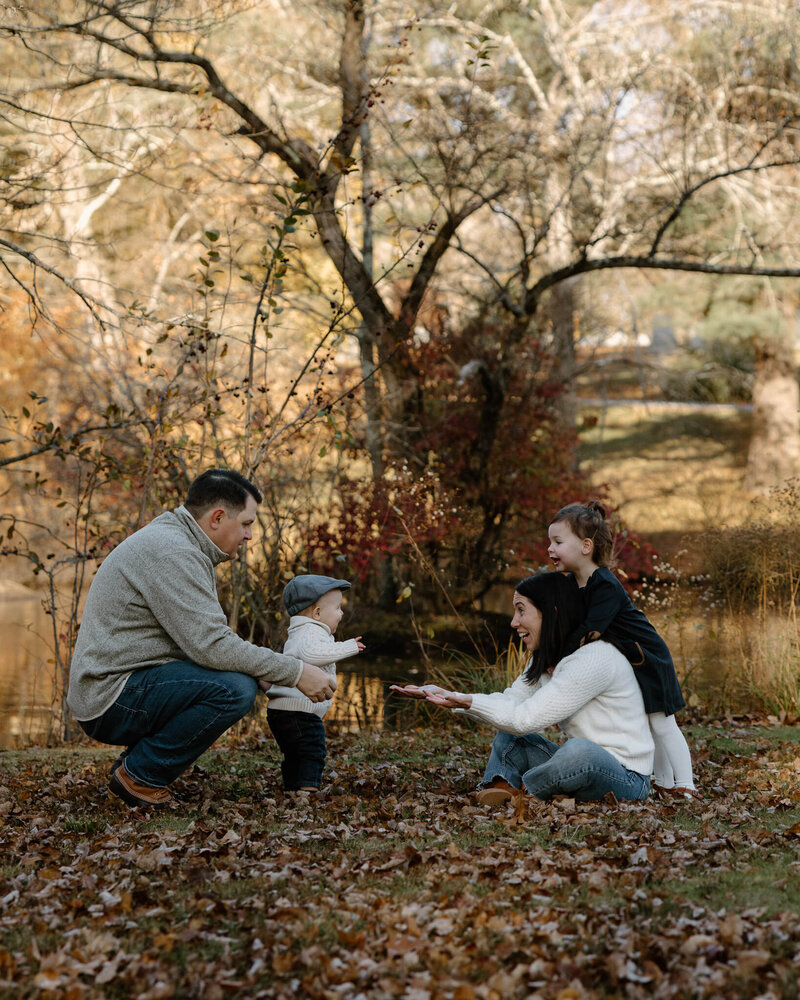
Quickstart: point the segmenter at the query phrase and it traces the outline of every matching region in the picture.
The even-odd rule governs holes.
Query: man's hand
[[[313,702],[321,702],[333,698],[336,687],[336,680],[319,668],[307,663],[303,663],[303,670],[297,683],[296,687]]]
[[[272,683],[268,681],[262,677],[258,679],[258,686],[261,691],[266,692],[272,687]]]

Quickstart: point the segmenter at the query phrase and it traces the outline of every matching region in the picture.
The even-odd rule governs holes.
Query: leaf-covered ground
[[[276,750],[270,742],[227,743],[208,753],[182,783],[190,800],[159,815],[132,811],[104,791],[112,750],[87,746],[0,753],[0,994],[23,998],[203,997],[444,1000],[611,997],[797,998],[800,985],[800,729],[732,722],[689,729],[704,795],[701,801],[624,805],[527,802],[524,811],[491,812],[476,805],[471,794],[486,756],[487,733],[449,720],[447,729],[331,737],[327,789],[316,798],[290,798],[280,791]]]

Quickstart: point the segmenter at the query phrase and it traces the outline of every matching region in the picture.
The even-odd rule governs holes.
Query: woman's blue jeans
[[[499,731],[493,742],[490,757],[480,786],[487,787],[494,778],[500,777],[516,788],[523,788],[540,799],[547,799],[560,794],[567,795],[578,801],[598,800],[611,791],[618,800],[633,800],[647,798],[650,788],[649,776],[627,769],[608,752],[597,744],[582,738],[570,738],[561,746],[536,734],[517,736]]]
[[[80,724],[87,734],[100,742],[129,747],[124,764],[135,781],[154,787],[165,787],[173,781],[253,706],[258,688],[255,678],[236,672],[223,672],[201,667],[191,661],[172,661],[163,665],[141,669],[131,675],[116,702],[102,716]]]

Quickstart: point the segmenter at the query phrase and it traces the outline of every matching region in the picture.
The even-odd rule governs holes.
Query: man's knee
[[[247,675],[234,672],[228,672],[219,675],[218,680],[223,683],[227,693],[230,713],[238,719],[243,717],[252,709],[258,690],[258,685],[255,679]]]

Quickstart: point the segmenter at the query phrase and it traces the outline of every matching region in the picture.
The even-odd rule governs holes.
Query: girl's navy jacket
[[[633,603],[620,582],[607,567],[600,567],[594,571],[582,590],[586,619],[569,637],[565,654],[573,652],[584,644],[601,638],[617,647],[631,663],[642,692],[646,713],[660,712],[671,715],[686,705],[668,647],[649,620]]]

